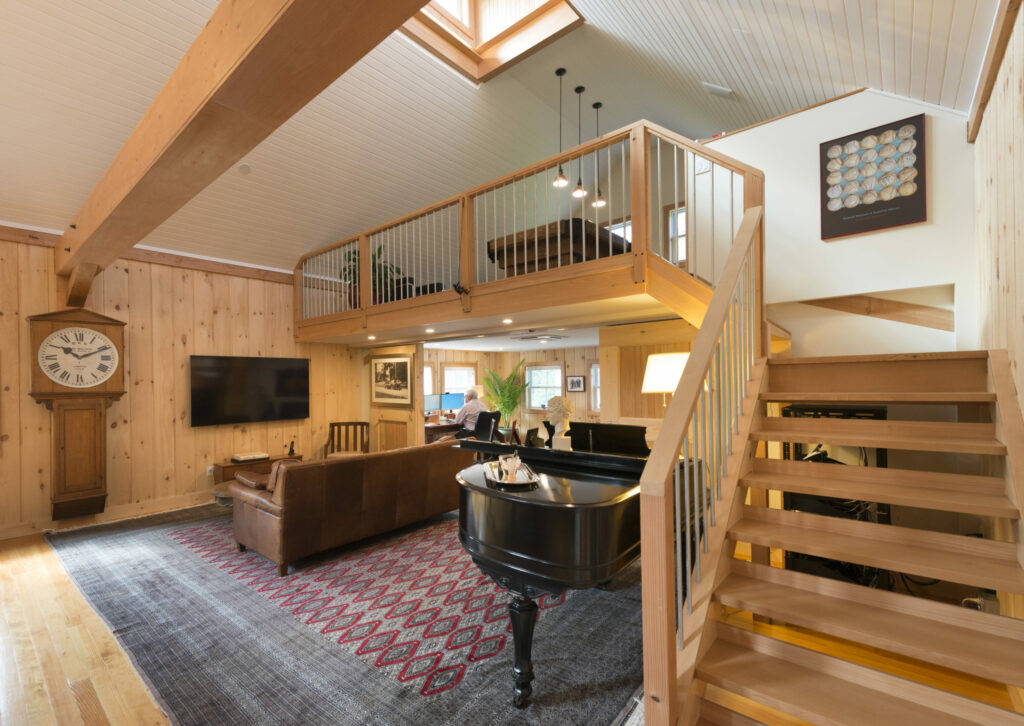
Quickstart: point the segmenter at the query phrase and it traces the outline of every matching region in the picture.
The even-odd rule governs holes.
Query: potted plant
[[[397,299],[397,284],[403,273],[398,266],[383,260],[382,244],[376,250],[371,252],[370,264],[371,278],[374,282],[372,303],[377,305],[380,301]],[[354,309],[360,307],[361,299],[360,295],[359,256],[359,249],[351,249],[346,252],[342,267],[339,274],[340,279],[348,285],[348,294],[349,308]],[[390,291],[386,296],[383,291]]]
[[[503,378],[494,371],[489,369],[485,372],[484,383],[486,391],[485,400],[488,405],[501,413],[501,418],[505,425],[502,432],[507,438],[511,425],[511,418],[518,407],[529,384],[528,385],[519,374],[526,359],[521,359],[512,372]]]

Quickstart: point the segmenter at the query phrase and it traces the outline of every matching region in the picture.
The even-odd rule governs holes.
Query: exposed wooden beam
[[[81,263],[75,267],[70,276],[67,292],[66,303],[68,307],[84,307],[87,298],[93,281],[100,270],[100,266],[90,263]]]
[[[879,318],[951,332],[955,331],[953,311],[941,308],[885,299],[866,295],[850,295],[844,296],[802,301],[803,303],[833,310]]]
[[[1022,0],[1000,0],[979,79],[968,117],[967,134],[968,143],[974,143],[980,130],[982,119],[993,90],[1009,41]]]
[[[67,274],[84,262],[104,267],[119,258],[339,77],[425,4],[423,0],[233,0],[221,2],[64,234],[56,258],[59,274]]]
[[[16,227],[4,225],[0,225],[0,240],[47,247],[55,247],[57,242],[61,240],[61,235]]]

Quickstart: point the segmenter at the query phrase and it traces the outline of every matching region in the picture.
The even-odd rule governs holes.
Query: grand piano
[[[508,445],[465,439],[459,445],[491,457],[515,452],[540,476],[535,488],[506,488],[487,480],[482,463],[475,464],[456,475],[460,488],[460,541],[479,568],[513,596],[508,605],[514,644],[514,706],[525,708],[533,691],[532,642],[537,606],[534,599],[545,593],[557,596],[568,589],[586,589],[606,583],[640,555],[640,523],[639,480],[645,461],[643,457],[567,451]]]

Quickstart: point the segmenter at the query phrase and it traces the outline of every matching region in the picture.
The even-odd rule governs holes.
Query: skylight
[[[583,23],[583,17],[565,0],[433,0],[401,27],[403,32],[458,72],[476,82],[485,82],[523,57],[555,40]]]

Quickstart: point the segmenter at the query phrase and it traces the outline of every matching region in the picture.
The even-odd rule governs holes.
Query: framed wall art
[[[825,142],[820,145],[821,235],[824,240],[926,221],[925,144],[925,115],[921,114]]]
[[[566,388],[567,392],[585,392],[585,376],[566,376]]]
[[[408,407],[412,405],[412,385],[413,355],[391,355],[371,357],[371,405],[378,406],[395,406]]]

